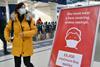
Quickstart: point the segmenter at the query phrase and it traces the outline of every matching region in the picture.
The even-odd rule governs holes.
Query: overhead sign
[[[56,0],[56,3],[61,4],[67,5],[65,4],[71,4],[79,2],[84,2],[88,0]]]
[[[48,2],[50,0],[30,0],[32,1],[36,1],[39,2],[37,1],[44,2]]]
[[[42,2],[48,2],[48,0],[39,0]]]
[[[74,3],[88,1],[86,0],[32,0],[30,1],[35,1],[39,2],[37,1],[44,2],[54,2],[60,4],[65,4],[63,5],[69,4],[73,4]]]
[[[56,30],[55,38],[53,44],[53,46],[50,59],[50,65],[48,66],[53,67],[91,67],[92,61],[93,61],[94,49],[96,44],[95,44],[97,32],[99,23],[98,21],[99,16],[99,12],[100,6],[89,6],[85,7],[75,8],[66,9],[62,9],[59,16],[57,31]]]

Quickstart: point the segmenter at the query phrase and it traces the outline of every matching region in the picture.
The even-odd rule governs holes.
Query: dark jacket
[[[6,19],[0,19],[0,38],[4,37],[4,30],[6,26]]]

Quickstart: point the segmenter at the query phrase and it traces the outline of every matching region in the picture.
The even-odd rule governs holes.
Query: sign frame
[[[100,15],[100,7],[99,10],[99,14],[98,12],[99,15],[98,15],[96,28],[94,38],[93,48],[92,52],[92,56],[90,66],[93,67],[94,54],[95,54],[96,43],[98,31],[99,30],[98,27],[99,29],[100,18],[99,20]],[[62,10],[65,9],[74,9],[78,8],[91,7],[100,6],[100,5],[90,5],[86,6],[82,6],[78,7],[66,8],[62,8]],[[54,39],[52,45],[53,43],[51,50],[51,54],[49,60],[49,67],[50,67],[50,61],[52,53],[55,40],[56,36],[57,31],[56,33],[55,31],[55,34]],[[56,31],[58,28],[58,26],[59,22],[58,24],[60,17],[58,17]],[[61,15],[61,11],[60,9],[60,13]]]

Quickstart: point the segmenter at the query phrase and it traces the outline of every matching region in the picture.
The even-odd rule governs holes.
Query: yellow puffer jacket
[[[36,28],[35,23],[33,19],[32,20],[30,24],[30,27],[29,25],[27,21],[26,22],[26,18],[25,16],[21,24],[20,23],[19,19],[18,21],[18,17],[19,16],[15,15],[14,28],[14,39],[12,43],[12,54],[15,56],[21,56],[19,55],[24,56],[31,56],[33,52],[32,39],[32,37],[36,35],[37,31],[37,26]],[[6,26],[4,33],[6,41],[9,41],[10,39],[10,33],[12,26],[11,28],[12,24],[11,26],[12,22],[12,21],[11,18]],[[19,32],[20,34],[22,31],[24,35],[23,38],[19,36]],[[22,24],[22,29],[21,27]],[[22,30],[23,27],[23,32]]]

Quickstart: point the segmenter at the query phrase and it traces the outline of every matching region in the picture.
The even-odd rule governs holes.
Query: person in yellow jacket
[[[34,67],[32,63],[30,61],[31,57],[33,53],[33,52],[32,37],[36,35],[37,31],[37,26],[36,28],[34,20],[30,17],[32,16],[28,16],[26,15],[27,11],[26,11],[24,3],[18,3],[16,6],[14,13],[12,16],[12,18],[11,18],[6,26],[4,33],[6,41],[11,41],[10,34],[10,32],[12,27],[12,23],[13,23],[14,31],[14,36],[12,44],[12,54],[14,57],[15,67],[21,67],[21,57],[23,57],[24,63],[26,67]],[[30,25],[28,22],[30,21]],[[30,20],[28,20],[29,18]]]

